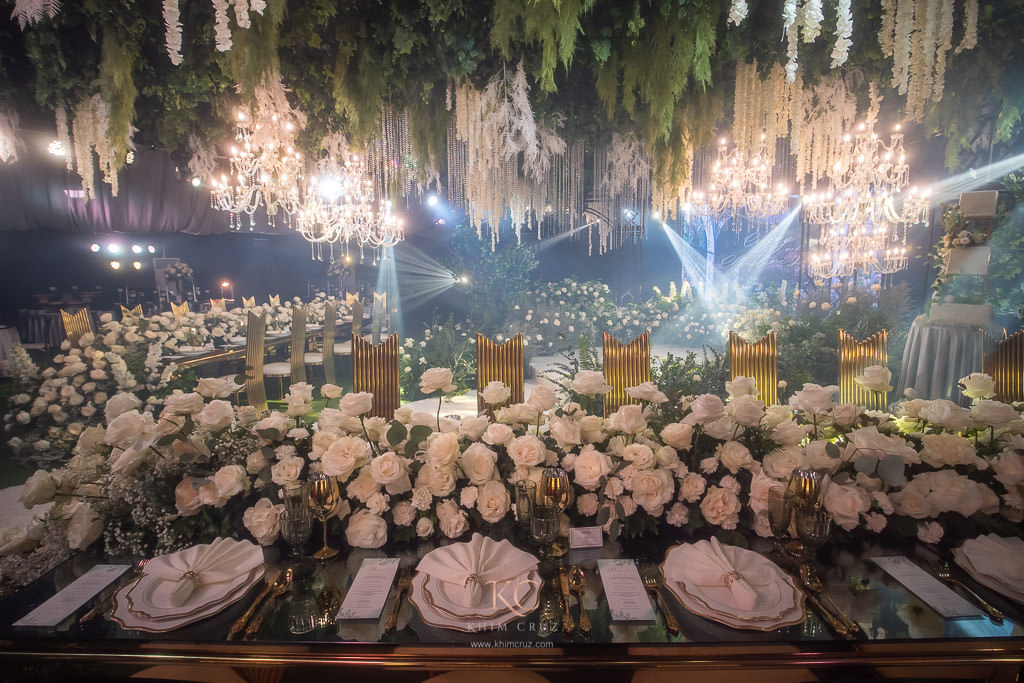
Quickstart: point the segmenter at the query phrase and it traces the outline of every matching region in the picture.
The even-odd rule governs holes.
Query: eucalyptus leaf
[[[855,471],[868,475],[874,474],[878,465],[878,459],[875,455],[868,453],[863,453],[854,463]]]
[[[902,485],[905,479],[904,470],[904,462],[901,456],[894,454],[887,454],[878,465],[878,473],[886,482],[890,487],[897,487]]]
[[[417,446],[428,438],[432,432],[431,428],[423,425],[417,425],[411,428],[409,438],[410,442],[416,444]]]
[[[825,446],[826,453],[830,456],[829,457],[837,459],[841,457],[841,452],[839,448],[836,444],[831,442],[827,442]]]
[[[599,510],[597,514],[596,523],[601,526],[605,525],[608,521],[610,517],[611,511],[610,507],[606,506],[602,506]]]
[[[386,436],[388,443],[394,448],[405,439],[408,434],[408,431],[404,424],[397,420],[393,420]]]

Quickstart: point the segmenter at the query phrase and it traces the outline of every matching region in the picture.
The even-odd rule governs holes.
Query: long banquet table
[[[945,620],[869,560],[874,556],[907,554],[923,568],[936,564],[938,557],[932,547],[847,549],[824,547],[819,557],[828,596],[863,628],[864,639],[840,640],[808,606],[804,623],[767,632],[736,630],[691,614],[664,589],[661,595],[680,623],[680,635],[669,636],[659,612],[655,622],[613,622],[596,568],[596,559],[622,557],[658,563],[672,542],[665,538],[649,542],[607,543],[602,549],[572,550],[565,561],[583,566],[586,579],[584,601],[594,629],[589,638],[566,640],[561,630],[542,633],[537,610],[500,630],[466,633],[429,627],[405,599],[395,633],[385,636],[384,624],[396,598],[393,586],[379,621],[329,621],[309,633],[294,635],[288,626],[319,607],[331,593],[342,600],[364,557],[400,557],[402,566],[413,566],[433,544],[405,545],[373,550],[348,549],[326,564],[310,560],[282,560],[275,546],[265,550],[269,567],[293,566],[297,577],[290,592],[276,602],[253,641],[226,641],[229,628],[253,600],[257,588],[216,616],[169,633],[153,634],[125,630],[101,618],[80,625],[77,618],[93,604],[89,602],[54,630],[21,629],[10,625],[98,561],[86,553],[73,558],[0,605],[0,662],[7,671],[31,674],[45,663],[45,671],[120,676],[158,664],[232,667],[250,681],[254,668],[262,671],[260,680],[274,680],[284,671],[304,667],[332,667],[355,672],[436,671],[489,668],[533,669],[552,676],[567,670],[601,670],[627,681],[635,671],[723,671],[790,670],[788,680],[819,680],[837,676],[859,678],[889,675],[1014,681],[1024,662],[1024,607],[980,586],[972,587],[1007,616],[1001,624],[985,618]],[[757,539],[751,547],[771,557],[772,548]],[[541,576],[554,570],[542,562]],[[575,599],[571,613],[579,622]]]

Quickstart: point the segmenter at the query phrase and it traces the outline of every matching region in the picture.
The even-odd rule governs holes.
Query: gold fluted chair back
[[[255,303],[255,296],[249,297],[242,297],[243,308],[247,309],[251,308],[255,308],[256,304]]]
[[[605,380],[613,389],[604,396],[604,416],[612,415],[622,405],[637,402],[626,393],[626,389],[650,380],[650,331],[649,329],[625,345],[608,332],[603,332],[603,372]]]
[[[983,362],[983,371],[993,377],[995,383],[996,399],[1008,403],[1019,401],[1024,401],[1024,330],[998,341],[991,353],[986,355]]]
[[[353,334],[361,335],[364,313],[363,305],[359,298],[358,293],[346,293],[346,303],[351,306],[352,318],[352,328]]]
[[[887,398],[888,392],[876,392],[868,390],[856,383],[854,378],[862,374],[865,368],[875,365],[888,367],[888,357],[887,348],[888,338],[886,330],[879,331],[861,343],[840,328],[838,336],[840,403],[850,403],[876,410],[883,410],[888,404]]]
[[[224,310],[226,309],[225,298],[210,298],[210,305],[211,311],[215,309]]]
[[[83,308],[72,315],[61,309],[61,315],[67,340],[73,345],[76,345],[80,337],[85,334],[93,332],[91,317],[88,309]]]
[[[509,405],[525,401],[524,390],[524,365],[523,334],[521,333],[499,345],[483,334],[477,333],[476,339],[477,359],[477,380],[478,412],[484,412],[488,407],[483,400],[482,392],[489,382],[500,381],[511,389]]]
[[[125,307],[124,305],[120,305],[122,316],[122,320],[125,320],[126,318],[142,316],[143,312],[142,305],[137,303],[134,307],[130,308]]]
[[[755,379],[760,398],[766,405],[778,405],[778,370],[777,335],[774,330],[753,343],[749,343],[730,330],[729,335],[729,355],[730,379],[740,376],[750,377]]]
[[[174,318],[178,318],[189,313],[190,311],[189,302],[187,301],[179,305],[172,302],[170,303],[172,315]]]
[[[373,392],[373,407],[370,415],[391,419],[400,405],[399,360],[400,356],[398,332],[380,344],[376,345],[363,339],[360,335],[354,333],[352,337],[353,377],[354,392]]]
[[[380,343],[380,338],[382,330],[387,328],[387,292],[380,293],[374,292],[371,314],[371,324],[372,338],[375,343]]]
[[[325,306],[325,315],[322,340],[322,353],[325,382],[331,384],[336,384],[335,360],[334,347],[337,322],[337,308],[335,302],[327,302]]]
[[[245,391],[249,405],[254,406],[261,415],[267,410],[267,400],[264,379],[264,360],[266,325],[265,315],[249,312],[247,317],[246,348],[245,362],[246,368]]]
[[[292,306],[292,317],[290,347],[290,384],[306,382],[305,364],[304,360],[305,354],[307,309],[303,306]]]

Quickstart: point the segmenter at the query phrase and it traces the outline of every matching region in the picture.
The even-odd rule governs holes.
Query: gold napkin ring
[[[188,570],[182,574],[178,581],[179,583],[182,581],[190,581],[196,586],[198,586],[200,582],[199,574],[193,570]]]
[[[471,583],[472,584],[482,585],[482,580],[479,574],[474,573],[469,575],[466,579],[464,583],[464,587],[468,587]]]
[[[740,580],[744,578],[739,572],[734,570],[727,573],[723,576],[723,581],[727,587],[731,588],[733,583]]]

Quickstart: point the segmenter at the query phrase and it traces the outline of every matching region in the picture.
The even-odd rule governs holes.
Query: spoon
[[[845,614],[831,599],[824,591],[823,584],[815,569],[808,563],[803,563],[798,570],[801,582],[805,587],[816,595],[824,607],[833,613],[846,629],[852,634],[859,634],[864,633],[859,625]]]
[[[966,585],[957,579],[952,574],[952,566],[947,562],[942,562],[936,569],[936,576],[941,580],[946,583],[959,585],[989,616],[994,622],[999,623],[1003,622],[1004,617],[1003,613],[991,605]]]
[[[290,588],[293,577],[293,570],[290,567],[281,574],[272,586],[270,598],[266,601],[258,615],[250,622],[245,631],[245,638],[252,638],[257,633],[261,626],[264,619],[270,611],[274,599],[282,595]]]
[[[584,637],[589,637],[591,629],[591,624],[583,602],[584,574],[582,568],[577,565],[573,565],[569,570],[568,579],[570,588],[576,593],[580,614],[580,622],[579,627],[580,635]]]

